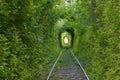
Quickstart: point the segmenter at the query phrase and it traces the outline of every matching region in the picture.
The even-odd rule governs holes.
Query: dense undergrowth
[[[86,71],[87,71],[91,80],[118,80],[120,79],[119,74],[120,76],[120,61],[119,63],[120,57],[120,20],[119,22],[120,16],[120,1],[114,0],[107,0],[103,1],[93,1],[93,6],[91,6],[92,10],[92,13],[90,10],[90,18],[93,20],[86,26],[88,27],[84,28],[84,33],[81,29],[81,35],[80,33],[81,38],[80,39],[79,48],[78,52],[79,52],[78,56],[80,56],[81,62],[82,60],[85,67],[86,67]]]
[[[75,32],[75,37],[73,49],[77,56],[81,61],[85,68],[90,78],[90,80],[119,80],[120,70],[120,34],[120,1],[118,0],[78,0],[75,4],[65,5],[63,0],[10,0],[12,1],[6,0],[0,0],[0,80],[45,80],[46,76],[48,73],[47,69],[52,65],[54,61],[60,50],[58,46],[59,42],[58,37],[56,37],[58,33],[60,28],[66,26],[74,28]],[[64,20],[61,23],[57,24],[60,20]]]
[[[38,77],[38,80],[43,78],[44,80],[44,76],[43,72],[50,66],[50,61],[54,60],[54,56],[56,56],[57,51],[54,49],[55,45],[53,42],[53,37],[51,31],[53,30],[51,21],[55,21],[53,19],[49,20],[50,17],[45,15],[50,15],[50,11],[49,10],[52,6],[53,5],[49,0],[49,2],[42,0],[43,1],[38,0],[32,1],[34,0],[10,0],[12,1],[6,0],[0,0],[0,80],[36,80]]]

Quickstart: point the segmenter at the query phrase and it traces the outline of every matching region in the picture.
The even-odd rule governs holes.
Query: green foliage
[[[95,19],[95,22],[94,20],[90,21],[90,25],[89,23],[88,26],[80,37],[81,39],[79,44],[80,44],[79,48],[79,52],[78,57],[79,55],[82,62],[83,60],[83,64],[86,69],[89,76],[91,80],[119,80],[120,78],[120,77],[117,76],[120,74],[119,70],[120,68],[117,66],[120,66],[119,64],[120,52],[119,44],[120,42],[120,36],[119,38],[120,31],[119,16],[120,12],[119,12],[118,8],[120,8],[120,2],[116,0],[113,1],[111,0],[107,1],[96,1],[91,8],[93,9],[92,13],[91,10],[90,11],[91,19]],[[94,16],[91,15],[95,14],[94,15]],[[82,24],[85,25],[87,24]],[[96,6],[94,6],[95,4]],[[89,18],[88,20],[90,20]]]
[[[10,0],[12,1],[6,0],[0,0],[0,80],[37,80],[37,78],[40,80],[45,76],[45,78],[47,73],[43,74],[51,64],[50,62],[53,60],[54,60],[54,56],[56,56],[57,51],[56,51],[54,47],[55,47],[53,40],[54,40],[51,32],[52,30],[51,26],[54,24],[49,20],[47,20],[51,17],[45,15],[48,15],[51,9],[54,4],[54,0],[53,2],[46,0],[42,0],[42,4],[39,0],[32,1],[34,0],[25,0],[27,1],[21,0]],[[56,20],[52,19],[50,20],[54,21]],[[52,56],[50,55],[53,54]],[[51,49],[52,47],[52,51]],[[47,63],[47,67],[46,65]]]
[[[74,42],[73,49],[77,54],[82,62],[91,80],[119,80],[120,70],[120,34],[120,1],[118,0],[78,0],[73,4],[69,6],[66,6],[62,0],[9,0],[0,0],[0,80],[41,80],[46,78],[47,72],[48,67],[52,65],[52,63],[57,55],[59,54],[55,54],[59,52],[57,35],[61,27],[65,26],[69,27],[74,28],[75,32]]]

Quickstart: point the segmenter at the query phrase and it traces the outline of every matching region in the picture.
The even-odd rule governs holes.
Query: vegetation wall
[[[0,79],[3,80],[45,80],[48,73],[48,67],[51,67],[60,50],[58,42],[58,37],[57,35],[60,29],[65,26],[69,27],[74,28],[75,34],[73,50],[82,63],[91,80],[119,80],[120,70],[120,33],[120,0],[78,0],[73,4],[69,5],[69,6],[64,4],[63,0],[9,0],[0,0]]]

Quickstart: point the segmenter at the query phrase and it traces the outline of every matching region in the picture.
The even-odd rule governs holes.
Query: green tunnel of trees
[[[54,61],[55,57],[57,57],[60,50],[57,43],[56,32],[56,28],[57,21],[61,20],[62,19],[66,19],[63,26],[69,26],[74,28],[75,30],[75,39],[74,43],[73,50],[78,58],[80,59],[87,73],[90,78],[90,80],[120,80],[120,0],[75,0],[75,2],[71,3],[69,1],[69,5],[64,4],[64,0],[0,0],[0,80],[45,80],[48,71],[47,71]]]

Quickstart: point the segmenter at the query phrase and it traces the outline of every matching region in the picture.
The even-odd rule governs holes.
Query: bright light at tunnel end
[[[68,37],[65,37],[64,39],[64,43],[67,44],[68,44]]]

